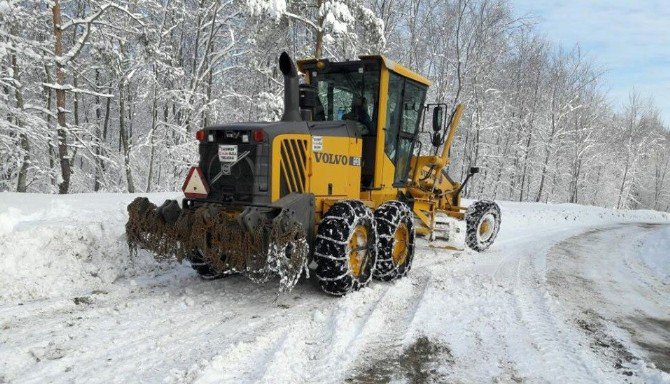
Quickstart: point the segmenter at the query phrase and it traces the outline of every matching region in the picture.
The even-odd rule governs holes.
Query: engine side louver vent
[[[285,139],[281,141],[280,157],[281,161],[280,166],[280,196],[284,196],[291,192],[304,193],[306,190],[306,184],[307,172],[306,168],[307,160],[307,140],[297,139]]]

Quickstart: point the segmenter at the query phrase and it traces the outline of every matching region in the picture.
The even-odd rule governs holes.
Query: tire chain
[[[469,206],[466,213],[466,243],[468,247],[478,252],[481,252],[485,250],[493,243],[496,238],[500,228],[501,218],[501,214],[499,206],[495,202],[488,200],[479,200],[481,201],[476,201]],[[488,213],[494,214],[495,222],[494,232],[488,240],[483,242],[480,242],[477,236],[480,220]]]
[[[337,203],[329,209],[319,226],[318,234],[315,243],[314,257],[317,264],[316,274],[323,291],[330,294],[340,296],[359,289],[367,285],[371,279],[376,257],[376,227],[372,211],[360,201],[352,200],[345,200]],[[357,224],[364,224],[369,231],[368,238],[373,244],[368,251],[367,258],[371,256],[372,260],[367,261],[368,269],[357,279],[350,273],[347,242]]]
[[[407,274],[411,268],[414,254],[414,242],[415,238],[413,213],[410,207],[406,204],[399,201],[389,201],[380,206],[374,213],[377,224],[378,238],[378,250],[376,267],[374,273],[374,278],[384,281],[388,281],[401,278]],[[395,265],[392,254],[394,243],[394,236],[396,228],[403,222],[407,225],[409,232],[408,255],[405,263],[399,266]]]

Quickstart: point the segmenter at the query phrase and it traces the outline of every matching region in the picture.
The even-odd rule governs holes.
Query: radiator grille
[[[293,192],[304,193],[306,190],[306,182],[307,172],[306,168],[307,158],[307,140],[301,139],[285,139],[281,141],[280,152],[280,197],[281,197]]]

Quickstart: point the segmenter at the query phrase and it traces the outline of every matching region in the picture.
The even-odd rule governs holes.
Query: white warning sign
[[[321,136],[313,136],[312,139],[312,150],[316,152],[318,151],[322,151],[323,147],[323,137]]]
[[[218,151],[218,155],[220,162],[225,163],[233,163],[237,162],[238,158],[238,149],[237,145],[219,145]]]

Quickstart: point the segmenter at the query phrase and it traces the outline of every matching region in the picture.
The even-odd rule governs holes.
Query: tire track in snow
[[[575,352],[575,347],[568,338],[564,337],[559,330],[563,326],[553,313],[548,301],[549,297],[546,287],[546,277],[544,268],[538,268],[537,262],[538,258],[530,255],[517,259],[516,272],[515,297],[516,305],[521,321],[531,337],[533,344],[543,357],[545,368],[557,382],[566,382],[574,383],[591,382],[594,372]]]
[[[384,317],[381,329],[376,330],[374,337],[362,349],[360,354],[364,356],[374,356],[381,357],[398,352],[410,342],[412,338],[411,332],[416,315],[424,301],[425,294],[430,284],[430,275],[424,274],[420,276],[414,276],[393,283],[394,286],[388,288],[387,292],[392,291],[391,295],[385,295],[385,300],[381,304],[385,311],[380,315]]]
[[[525,341],[514,339],[515,332],[506,335],[506,350],[510,351],[519,366],[522,376],[538,379],[538,371],[543,379],[550,377],[558,382],[569,382],[573,383],[592,382],[601,376],[598,369],[591,360],[585,357],[580,345],[576,343],[578,339],[566,325],[566,321],[556,309],[547,288],[546,267],[546,257],[552,246],[571,234],[581,232],[574,228],[565,230],[544,231],[538,236],[515,236],[515,241],[522,239],[527,240],[513,245],[515,253],[507,249],[504,253],[511,255],[502,259],[494,268],[493,281],[497,284],[510,284],[511,294],[508,299],[514,314],[514,327],[525,336]],[[534,358],[523,356],[531,351],[524,350],[524,342],[530,343],[539,355]],[[527,362],[534,361],[542,364],[540,370]]]
[[[422,302],[422,298],[429,283],[428,279],[420,280],[407,278],[387,283],[375,282],[367,289],[349,295],[341,300],[321,323],[312,327],[310,332],[315,338],[308,354],[315,356],[315,360],[309,369],[311,373],[309,382],[332,382],[342,380],[350,376],[352,371],[359,368],[371,359],[401,350],[405,342],[415,314]]]

